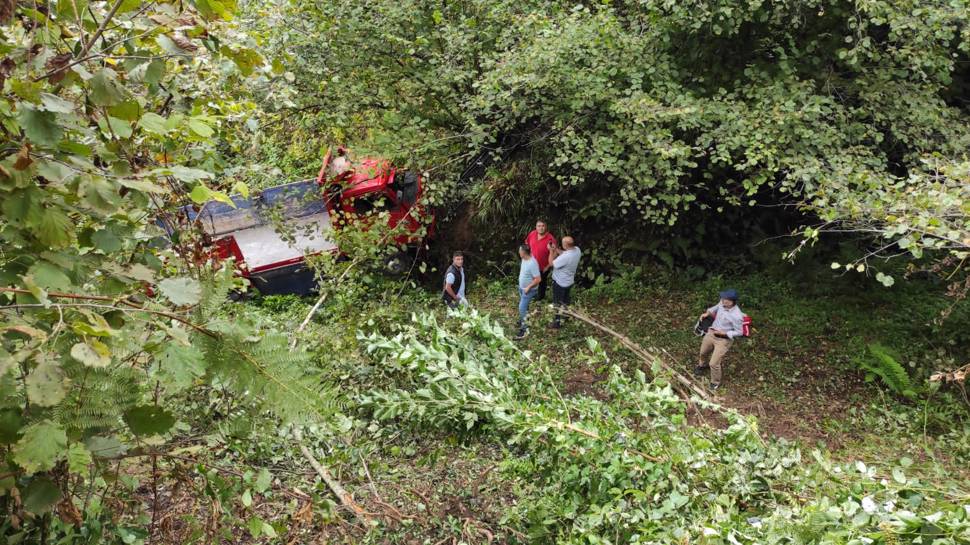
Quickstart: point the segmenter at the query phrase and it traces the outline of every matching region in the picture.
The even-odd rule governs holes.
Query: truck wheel
[[[398,252],[384,258],[384,272],[392,276],[401,276],[407,274],[410,270],[414,260],[413,256],[406,252]]]

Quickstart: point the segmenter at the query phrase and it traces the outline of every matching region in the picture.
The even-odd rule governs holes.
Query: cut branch
[[[632,352],[648,365],[656,364],[668,372],[675,380],[675,388],[688,398],[691,392],[706,401],[710,401],[710,394],[702,387],[698,385],[664,361],[659,354],[644,348],[626,336],[602,324],[586,314],[576,309],[567,307],[560,310],[562,314],[573,317],[614,337],[626,348]]]

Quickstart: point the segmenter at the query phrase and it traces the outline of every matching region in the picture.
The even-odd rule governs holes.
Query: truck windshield
[[[379,194],[366,195],[355,198],[352,203],[353,210],[359,215],[366,215],[371,213],[389,211],[393,210],[393,204],[389,198],[385,195]]]
[[[417,201],[419,187],[418,182],[418,177],[417,173],[409,171],[399,171],[395,173],[393,185],[401,202],[406,206],[412,205]]]

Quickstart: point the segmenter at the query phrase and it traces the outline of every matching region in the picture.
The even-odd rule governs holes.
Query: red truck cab
[[[218,259],[234,258],[240,274],[250,279],[253,285],[264,294],[283,293],[307,294],[316,287],[313,272],[306,264],[306,256],[325,252],[341,254],[332,230],[374,221],[385,212],[392,235],[381,242],[396,249],[388,251],[384,265],[394,272],[405,270],[434,228],[434,217],[420,201],[423,189],[421,175],[393,167],[387,160],[369,159],[353,162],[345,150],[340,149],[336,156],[328,152],[318,178],[266,188],[247,197],[232,195],[232,205],[211,200],[200,207],[192,206],[182,207],[189,222],[199,222],[212,243],[212,255]]]
[[[348,218],[349,223],[355,223],[375,213],[387,212],[388,227],[399,232],[392,239],[399,245],[410,245],[421,244],[424,238],[431,235],[434,228],[434,218],[418,200],[423,192],[422,177],[414,172],[395,168],[386,160],[365,158],[355,164],[348,158],[346,150],[339,148],[335,157],[328,150],[317,178],[317,184],[325,189],[327,207],[332,217]],[[333,224],[338,229],[343,223],[338,221]]]

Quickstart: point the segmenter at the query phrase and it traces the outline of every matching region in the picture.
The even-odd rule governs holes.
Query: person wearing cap
[[[722,374],[722,359],[730,348],[735,338],[743,335],[743,322],[744,316],[737,304],[739,294],[733,288],[720,292],[720,301],[717,305],[713,306],[700,316],[701,321],[712,316],[714,320],[704,337],[701,345],[698,363],[695,369],[695,374],[701,374],[710,368],[711,389],[716,390],[720,385]],[[709,363],[705,361],[710,354]]]

